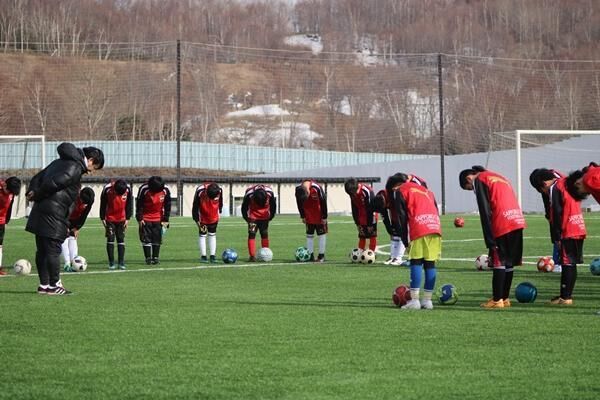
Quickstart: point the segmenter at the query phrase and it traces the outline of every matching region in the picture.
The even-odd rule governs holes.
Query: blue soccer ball
[[[600,258],[595,258],[590,264],[590,272],[594,275],[600,275]]]
[[[537,296],[537,289],[532,283],[528,282],[523,282],[518,284],[515,290],[515,295],[518,302],[523,303],[530,303],[534,302]]]
[[[455,286],[451,284],[444,284],[439,290],[437,294],[438,302],[442,305],[451,305],[455,304],[458,300],[458,292]]]
[[[222,254],[222,258],[223,262],[227,264],[231,264],[236,262],[238,258],[238,254],[237,253],[234,249],[228,248],[224,250]]]

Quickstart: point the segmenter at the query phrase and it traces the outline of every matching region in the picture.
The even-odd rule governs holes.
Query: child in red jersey
[[[64,271],[69,272],[73,272],[72,263],[74,259],[78,254],[78,245],[77,241],[79,232],[85,223],[95,199],[95,192],[90,188],[85,186],[80,192],[75,201],[73,209],[69,217],[69,230],[68,235],[62,244],[62,255],[64,262]]]
[[[596,201],[600,204],[600,166],[594,162],[590,162],[589,165],[580,170],[575,171],[570,174],[567,183],[567,189],[573,198],[583,200],[587,198],[591,194]]]
[[[317,234],[319,241],[319,252],[317,258],[318,262],[325,262],[326,236],[328,231],[327,224],[328,213],[326,195],[324,190],[317,182],[310,180],[304,180],[301,184],[296,187],[295,194],[298,209],[301,218],[306,227],[306,236],[307,248],[310,254],[310,260],[314,262],[314,234]]]
[[[133,212],[133,203],[132,190],[129,184],[123,178],[107,184],[104,188],[101,194],[100,207],[100,218],[105,229],[105,234],[107,242],[106,246],[109,266],[110,271],[116,269],[114,255],[115,239],[117,243],[118,268],[122,270],[126,269],[124,258],[125,254],[125,234],[128,224]]]
[[[473,166],[472,168],[461,171],[459,175],[459,184],[462,189],[474,191],[478,205],[484,240],[489,251],[490,263],[493,267],[492,287],[494,296],[480,306],[484,308],[503,308],[511,306],[509,296],[512,283],[514,267],[522,264],[523,238],[523,231],[526,225],[521,209],[510,183],[505,177],[479,166]]]
[[[245,193],[241,208],[242,215],[244,219],[248,224],[248,241],[249,261],[252,262],[256,261],[256,254],[255,241],[257,230],[261,234],[261,247],[268,248],[269,244],[268,229],[269,221],[274,218],[276,211],[276,199],[271,187],[260,184],[249,187]]]
[[[208,263],[206,248],[207,236],[211,263],[216,263],[216,232],[219,219],[219,215],[222,211],[223,205],[222,189],[215,182],[209,182],[201,185],[196,188],[192,209],[192,217],[199,229],[199,236],[198,243],[200,251],[200,261],[204,263]]]
[[[3,243],[5,232],[5,225],[8,224],[11,218],[12,210],[12,206],[14,201],[14,197],[20,194],[21,182],[19,178],[13,176],[8,178],[5,180],[0,179],[0,275],[7,275],[2,266],[3,248]]]
[[[572,174],[567,178],[557,179],[548,190],[550,202],[550,214],[551,236],[558,239],[559,247],[559,254],[562,267],[561,278],[560,295],[551,299],[550,303],[557,305],[573,305],[572,294],[577,276],[577,264],[583,263],[583,244],[587,233],[580,204],[581,198],[573,197],[567,188],[568,182],[578,177]]]
[[[558,171],[553,169],[539,168],[533,171],[530,175],[530,183],[541,195],[545,211],[545,218],[550,222],[550,209],[549,188],[555,183],[557,179],[562,178],[564,175]],[[553,244],[553,260],[555,264],[552,272],[559,273],[562,271],[561,260],[559,254],[559,239],[552,236],[552,229],[550,229],[550,238]]]
[[[159,257],[164,231],[168,228],[171,208],[171,194],[169,189],[164,183],[163,179],[159,176],[153,176],[149,178],[148,182],[140,187],[138,193],[136,200],[136,219],[139,224],[139,233],[143,248],[145,259],[147,265],[155,265],[160,263]]]
[[[435,287],[436,277],[436,269],[435,262],[441,258],[441,225],[436,201],[433,192],[429,191],[426,186],[408,180],[403,183],[396,185],[392,191],[392,197],[400,235],[404,246],[408,248],[411,272],[410,286],[411,300],[404,305],[402,309],[433,309],[432,296]],[[424,291],[423,296],[420,302],[420,288],[423,270],[425,274]]]
[[[377,214],[373,207],[373,202],[374,194],[372,188],[368,185],[364,183],[360,183],[354,178],[349,178],[344,185],[345,192],[349,195],[351,200],[352,214],[354,221],[357,226],[359,239],[358,244],[358,248],[362,250],[366,250],[366,239],[369,239],[369,249],[375,252],[377,244]]]

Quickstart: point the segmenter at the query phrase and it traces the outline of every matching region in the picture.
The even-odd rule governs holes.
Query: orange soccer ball
[[[552,258],[553,257],[545,256],[539,259],[537,263],[537,268],[539,272],[552,272],[554,268],[554,262]]]

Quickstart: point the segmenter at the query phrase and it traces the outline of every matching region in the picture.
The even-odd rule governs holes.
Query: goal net
[[[489,168],[505,176],[511,180],[520,203],[525,212],[543,212],[543,205],[538,192],[529,185],[529,175],[535,168],[544,168],[555,169],[566,175],[572,171],[584,167],[591,161],[599,162],[597,148],[600,148],[600,130],[518,130],[505,132],[495,132],[490,137],[486,163]],[[586,201],[582,206],[587,207],[596,207],[590,202]]]
[[[46,165],[45,135],[0,135],[0,164],[3,171],[12,172],[17,172],[22,175],[32,175]]]
[[[20,195],[15,198],[12,210],[12,217],[17,218],[24,217],[27,213],[26,209],[27,205],[24,194],[27,183],[26,180],[43,168],[46,164],[45,136],[41,135],[0,135],[0,168],[2,171],[0,178],[3,179],[10,176],[18,176],[23,182]]]

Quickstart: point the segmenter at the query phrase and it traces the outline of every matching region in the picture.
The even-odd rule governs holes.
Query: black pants
[[[36,235],[36,263],[40,284],[41,285],[46,285],[55,286],[60,279],[60,263],[61,245],[63,241],[42,236]]]

